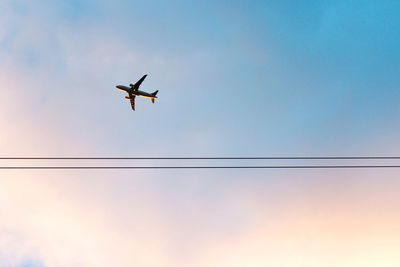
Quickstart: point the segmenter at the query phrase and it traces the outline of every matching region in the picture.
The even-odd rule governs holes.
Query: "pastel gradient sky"
[[[395,0],[243,1],[86,0],[54,1],[1,0],[0,8],[0,156],[150,156],[342,156],[399,155],[400,145],[400,2]],[[398,170],[191,170],[143,171],[0,171],[0,266],[105,266],[211,266],[215,267],[308,266],[400,266],[400,174]],[[131,112],[129,103],[114,85],[134,82],[144,74],[150,74],[141,87],[147,91],[159,90],[159,97],[154,105],[147,99],[137,99],[137,111]]]

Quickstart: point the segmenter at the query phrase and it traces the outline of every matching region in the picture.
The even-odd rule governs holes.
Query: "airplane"
[[[157,96],[158,90],[152,93],[148,93],[143,91],[140,91],[139,88],[141,84],[147,76],[147,74],[134,84],[130,84],[130,87],[125,86],[121,85],[117,85],[116,88],[129,94],[129,96],[125,96],[126,99],[130,99],[132,110],[135,110],[135,98],[136,96],[140,96],[144,97],[151,98],[152,103],[154,103]]]

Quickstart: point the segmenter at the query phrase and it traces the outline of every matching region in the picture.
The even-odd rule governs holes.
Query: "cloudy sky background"
[[[251,1],[205,1],[198,3],[183,1],[15,1],[3,0],[0,5],[0,156],[209,156],[398,155],[400,145],[398,119],[400,115],[400,37],[400,4],[396,1]],[[188,171],[0,171],[0,266],[378,266],[399,266],[400,260],[397,251],[400,238],[400,212],[398,170],[238,170]],[[147,73],[148,77],[142,86],[146,91],[161,90],[154,106],[146,99],[137,99],[137,111],[131,112],[129,103],[114,86],[133,82]]]

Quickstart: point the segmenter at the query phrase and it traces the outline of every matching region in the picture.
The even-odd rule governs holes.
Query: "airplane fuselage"
[[[131,95],[138,96],[153,98],[157,98],[158,97],[153,94],[152,94],[139,90],[135,90],[130,87],[125,86],[121,85],[117,85],[116,88],[122,91],[124,91]]]

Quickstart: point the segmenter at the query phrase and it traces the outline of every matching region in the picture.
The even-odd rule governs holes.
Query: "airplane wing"
[[[141,84],[147,76],[147,74],[145,75],[138,81],[134,84],[133,88],[136,90],[138,90]]]
[[[130,98],[130,99],[132,110],[135,110],[135,95],[131,95]]]

